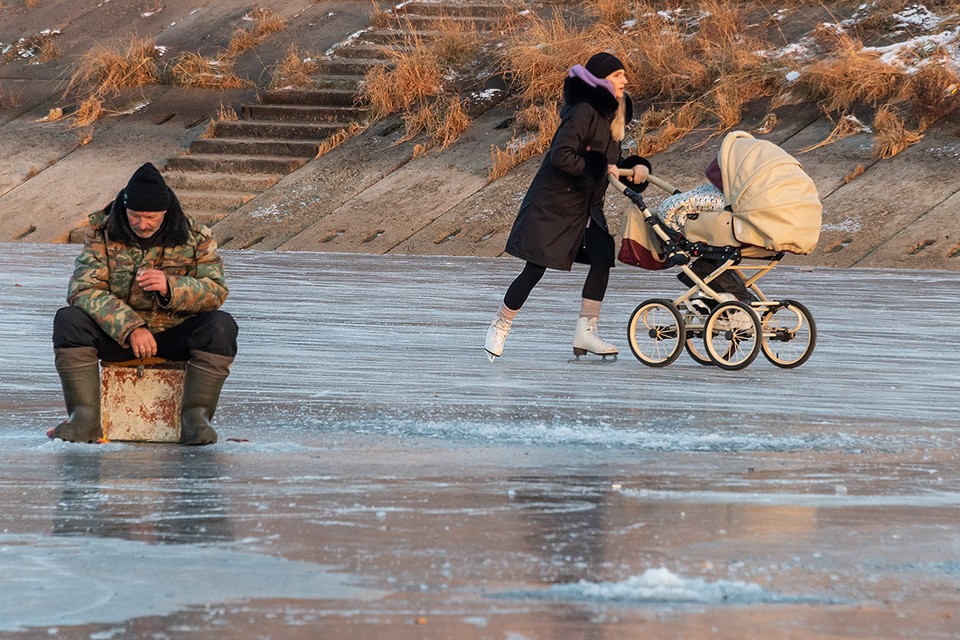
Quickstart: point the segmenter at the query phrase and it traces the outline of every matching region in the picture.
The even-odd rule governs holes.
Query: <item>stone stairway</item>
[[[237,121],[217,121],[208,136],[194,140],[185,154],[170,158],[164,172],[167,182],[177,193],[185,210],[204,224],[213,225],[316,157],[320,145],[325,139],[366,116],[367,109],[362,101],[360,90],[365,74],[373,67],[391,65],[391,50],[402,52],[410,48],[404,44],[412,32],[424,39],[436,37],[444,22],[469,25],[481,31],[499,23],[503,16],[518,12],[514,2],[414,2],[403,3],[388,14],[380,14],[377,25],[352,36],[331,50],[312,86],[271,90],[261,95],[258,104],[243,105]]]

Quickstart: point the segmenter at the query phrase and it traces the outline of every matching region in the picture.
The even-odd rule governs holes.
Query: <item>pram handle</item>
[[[682,192],[667,181],[651,174],[647,176],[647,181],[670,194],[675,194]],[[611,183],[622,191],[626,186],[618,179],[611,174],[607,174]],[[629,177],[633,175],[633,169],[626,169],[620,168],[617,172],[619,177]]]

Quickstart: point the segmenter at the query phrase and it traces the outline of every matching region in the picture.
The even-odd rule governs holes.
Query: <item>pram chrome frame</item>
[[[717,246],[691,241],[678,232],[667,227],[646,205],[641,195],[610,174],[609,181],[642,211],[644,221],[662,242],[664,260],[668,266],[677,266],[694,284],[673,300],[653,299],[643,302],[635,309],[628,323],[628,341],[635,357],[646,365],[656,367],[667,366],[676,360],[684,349],[698,363],[735,371],[750,365],[762,351],[773,365],[783,368],[794,368],[806,362],[812,354],[816,340],[816,326],[810,313],[802,304],[793,300],[768,299],[757,282],[775,268],[785,254],[748,246],[746,254],[740,246]],[[740,278],[753,298],[749,303],[733,301],[709,285],[728,270]],[[690,266],[690,257],[707,257],[723,261],[714,271],[701,278]],[[671,183],[652,175],[648,177],[650,183],[671,194],[681,193]],[[629,176],[633,171],[621,169],[620,176]]]

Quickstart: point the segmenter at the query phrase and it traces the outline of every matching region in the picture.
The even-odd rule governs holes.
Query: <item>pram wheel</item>
[[[704,342],[707,354],[716,365],[726,370],[736,370],[744,368],[753,362],[759,354],[763,340],[760,328],[760,321],[755,311],[744,302],[723,302],[713,310],[706,320],[704,331]]]
[[[783,368],[792,368],[800,366],[809,359],[813,352],[816,340],[816,325],[808,309],[800,303],[792,300],[782,300],[779,305],[768,308],[763,314],[761,324],[763,333],[762,350],[767,359],[776,366]]]
[[[682,351],[685,339],[685,329],[684,322],[678,309],[668,300],[652,299],[641,303],[631,315],[628,324],[628,341],[632,352],[636,358],[646,365],[653,367],[664,367],[675,361]]]
[[[702,338],[702,334],[698,331],[685,340],[685,349],[690,357],[699,364],[706,366],[711,366],[715,363],[705,352],[703,348]]]

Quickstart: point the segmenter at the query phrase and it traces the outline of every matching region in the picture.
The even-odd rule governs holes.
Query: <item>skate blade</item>
[[[575,355],[574,358],[567,360],[568,363],[573,364],[611,364],[617,361],[618,354],[608,354],[604,355],[600,354],[589,354],[585,355]],[[588,357],[591,355],[598,356],[595,358]]]
[[[490,363],[494,363],[498,357],[498,356],[490,352],[485,350],[485,353],[487,358]]]

